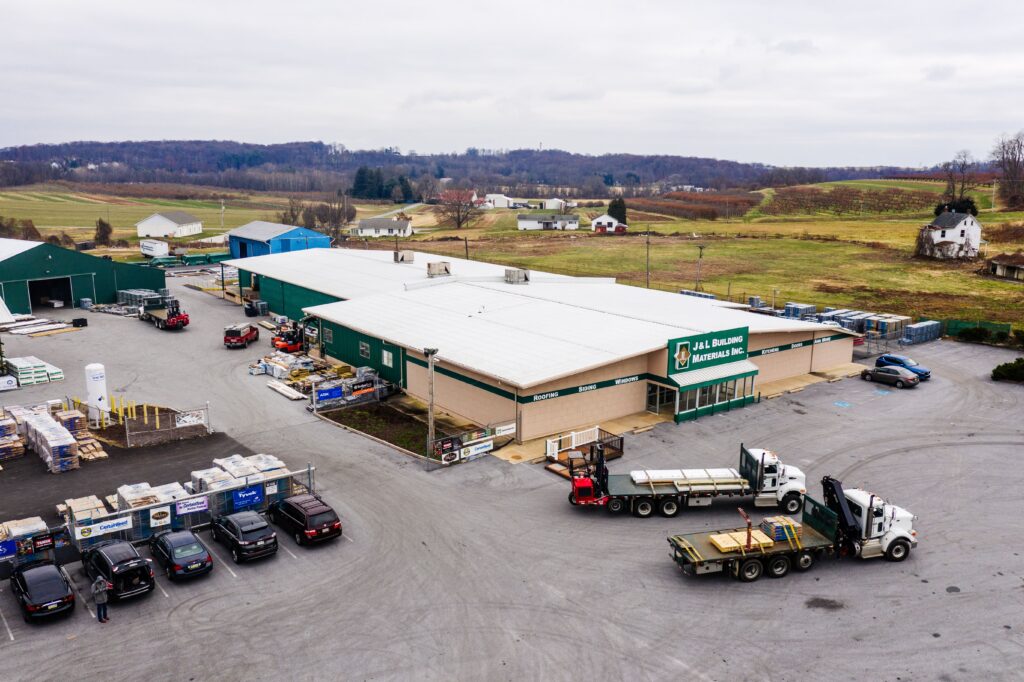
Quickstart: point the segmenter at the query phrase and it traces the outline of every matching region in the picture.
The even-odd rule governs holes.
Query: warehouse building
[[[83,297],[98,303],[111,303],[117,300],[116,290],[132,288],[160,289],[166,287],[163,270],[116,262],[46,243],[0,238],[0,296],[13,313],[37,313],[52,308],[52,301],[60,301],[64,307],[77,307]]]
[[[242,258],[310,249],[331,247],[331,239],[326,235],[303,227],[260,221],[253,221],[227,232],[230,253],[233,258]]]
[[[820,324],[750,313],[743,305],[621,285],[610,279],[581,278],[511,269],[498,265],[419,253],[330,249],[228,262],[239,267],[242,292],[268,300],[272,311],[297,319],[310,317],[321,354],[357,366],[370,366],[417,398],[427,399],[427,348],[436,348],[435,401],[440,408],[482,425],[515,421],[522,441],[647,410],[681,422],[751,404],[766,383],[839,367],[851,362],[854,333]]]

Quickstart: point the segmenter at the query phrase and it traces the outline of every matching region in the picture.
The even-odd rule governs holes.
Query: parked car
[[[916,387],[920,382],[918,376],[906,368],[895,366],[889,366],[885,367],[880,367],[868,368],[862,371],[861,378],[867,381],[877,381],[881,383],[891,384],[898,388],[911,387]]]
[[[223,341],[224,345],[228,348],[245,348],[251,343],[258,341],[259,337],[259,330],[255,325],[247,323],[228,325],[224,328]]]
[[[291,535],[297,544],[302,545],[308,542],[317,542],[342,536],[342,524],[335,511],[318,496],[310,494],[301,494],[272,503],[268,511],[269,520]]]
[[[30,622],[51,618],[59,614],[70,614],[75,606],[75,597],[70,580],[63,568],[48,561],[34,561],[14,567],[10,580],[12,591],[19,602],[24,620]]]
[[[99,576],[103,576],[112,586],[107,595],[114,601],[147,594],[155,589],[155,578],[150,560],[144,559],[130,542],[117,540],[103,542],[89,548],[82,553],[83,570],[92,582]]]
[[[931,378],[931,370],[920,365],[912,359],[905,356],[889,354],[885,354],[876,359],[876,367],[881,367],[890,366],[901,367],[910,371],[919,377],[923,382]]]
[[[153,536],[150,540],[150,549],[156,562],[163,567],[167,578],[172,581],[178,578],[192,577],[206,574],[213,570],[213,558],[210,552],[196,535],[188,530],[173,531],[167,530]]]
[[[262,515],[254,511],[243,511],[217,517],[212,524],[212,535],[213,539],[229,548],[232,559],[235,563],[276,554],[278,547],[276,535]]]

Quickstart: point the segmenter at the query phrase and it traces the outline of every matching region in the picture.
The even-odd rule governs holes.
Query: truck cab
[[[851,515],[855,521],[859,532],[859,540],[855,545],[855,549],[861,558],[870,558],[884,555],[892,560],[901,560],[917,542],[917,532],[913,527],[914,515],[905,509],[889,503],[877,495],[862,489],[844,490],[844,496]]]
[[[750,483],[754,491],[754,502],[756,507],[781,506],[786,514],[796,514],[801,510],[803,497],[806,492],[806,476],[798,467],[784,464],[774,452],[759,448],[747,448],[741,444],[740,472]]]

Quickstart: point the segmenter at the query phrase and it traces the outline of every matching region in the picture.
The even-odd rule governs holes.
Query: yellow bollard
[[[159,430],[160,428],[159,407],[154,407],[155,422],[155,426],[156,430]]]
[[[143,406],[144,424],[148,425],[148,406],[144,402]]]
[[[101,430],[106,428],[106,412],[105,412],[101,410],[100,412],[101,420]]]

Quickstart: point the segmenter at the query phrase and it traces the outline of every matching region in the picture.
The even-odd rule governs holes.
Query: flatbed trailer
[[[763,449],[748,449],[741,443],[739,468],[643,469],[624,474],[612,474],[608,472],[602,452],[598,451],[594,473],[575,470],[570,459],[572,488],[568,497],[571,504],[579,506],[604,506],[612,513],[628,511],[641,518],[647,518],[657,512],[666,517],[673,517],[684,507],[709,507],[716,497],[752,497],[756,507],[780,507],[786,514],[800,513],[805,487],[805,475],[797,467],[783,464],[775,454]]]
[[[910,513],[860,489],[844,491],[840,482],[826,476],[823,480],[825,504],[805,495],[800,532],[796,533],[795,525],[782,525],[783,539],[770,538],[762,544],[757,541],[749,517],[746,527],[674,535],[668,538],[672,558],[685,574],[727,573],[744,582],[753,582],[765,574],[775,578],[782,578],[792,570],[800,572],[807,571],[820,559],[843,556],[858,556],[863,559],[882,556],[891,561],[903,561],[917,541]],[[735,551],[722,551],[712,540],[712,536],[731,534],[733,539],[741,539]],[[862,522],[850,512],[850,505],[865,501],[872,514]]]
[[[190,321],[188,314],[182,311],[176,303],[167,307],[156,307],[147,309],[145,306],[140,306],[140,310],[138,316],[140,320],[154,324],[158,329],[181,329],[188,325]]]

